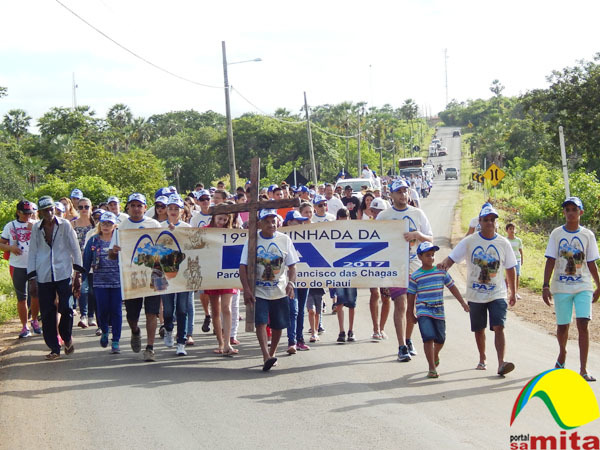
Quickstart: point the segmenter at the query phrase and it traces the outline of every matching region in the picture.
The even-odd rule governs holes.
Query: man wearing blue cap
[[[557,338],[559,346],[559,354],[554,368],[565,368],[568,334],[574,307],[579,338],[580,360],[580,373],[587,382],[596,381],[595,377],[587,372],[587,362],[589,347],[589,338],[588,325],[592,315],[591,304],[597,301],[600,295],[600,281],[595,261],[600,258],[594,232],[580,225],[580,218],[584,211],[582,201],[577,197],[568,197],[562,204],[566,223],[552,231],[545,253],[546,259],[543,286],[543,301],[551,307],[553,296],[557,327]],[[593,290],[592,280],[597,288]]]
[[[121,224],[123,221],[129,217],[129,215],[125,213],[120,211],[120,200],[117,196],[112,196],[107,199],[108,210],[116,216],[117,225]]]
[[[433,242],[433,233],[429,221],[422,210],[409,205],[409,185],[401,179],[393,182],[390,189],[393,207],[382,211],[377,215],[376,220],[407,220],[409,231],[403,234],[403,238],[409,242],[409,275],[417,270],[421,265],[416,252],[419,243],[427,241]],[[398,361],[407,362],[411,360],[411,355],[416,357],[417,353],[411,338],[414,327],[413,316],[413,311],[407,311],[407,288],[391,287],[389,291],[394,303],[394,323],[399,346]]]
[[[141,329],[137,326],[143,304],[146,314],[147,346],[144,352],[144,361],[155,361],[155,353],[153,348],[156,332],[157,321],[160,308],[161,297],[159,295],[142,298],[137,298],[124,301],[126,310],[126,317],[132,332],[130,344],[133,351],[137,353],[141,351]],[[121,249],[120,247],[119,232],[128,229],[160,228],[160,223],[153,219],[144,215],[147,205],[145,196],[140,193],[134,193],[129,196],[127,204],[130,216],[125,220],[113,234],[109,249],[109,258],[116,259]]]
[[[289,307],[288,298],[294,298],[294,292],[296,276],[295,264],[300,260],[290,238],[286,235],[277,231],[279,217],[275,209],[264,209],[259,212],[259,232],[257,237],[256,266],[256,284],[255,288],[249,285],[248,272],[248,240],[244,245],[240,260],[240,280],[243,286],[245,303],[255,303],[255,318],[256,332],[263,356],[263,371],[269,371],[277,361],[275,355],[282,331],[288,327],[289,317]],[[269,348],[266,330],[267,322],[272,330],[271,343]]]
[[[476,370],[486,370],[486,340],[485,331],[489,314],[490,329],[494,332],[498,363],[498,375],[503,376],[515,369],[514,363],[505,360],[505,338],[504,331],[508,304],[513,307],[516,303],[515,268],[517,264],[510,242],[504,237],[496,233],[496,221],[498,214],[491,204],[484,204],[479,215],[480,231],[462,239],[445,260],[436,267],[447,272],[453,264],[466,260],[467,268],[466,298],[469,304],[471,329],[474,334],[479,353],[479,361]]]

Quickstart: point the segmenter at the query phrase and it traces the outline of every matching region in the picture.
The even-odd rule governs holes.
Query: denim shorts
[[[592,319],[592,312],[591,307],[593,295],[593,291],[582,291],[574,294],[560,293],[553,294],[554,300],[554,304],[557,324],[562,325],[571,324],[573,308],[575,308],[575,314],[576,318]]]
[[[505,326],[507,309],[508,304],[505,299],[496,299],[490,302],[484,303],[468,302],[470,310],[471,331],[475,332],[485,329],[487,325],[487,318],[489,313],[490,330],[493,330],[493,326]]]
[[[439,319],[435,319],[431,317],[427,316],[418,316],[418,323],[423,342],[425,342],[433,340],[435,343],[442,344],[445,342],[446,336],[446,327],[445,320]]]
[[[335,305],[341,305],[345,306],[349,308],[355,308],[357,300],[357,288],[336,288],[337,300]]]
[[[285,329],[288,327],[289,317],[289,297],[284,297],[279,299],[273,300],[262,299],[257,297],[255,307],[255,325],[264,325],[269,324],[270,328],[277,330]]]
[[[315,310],[319,313],[321,312],[322,306],[322,300],[323,294],[313,294],[309,292],[307,299],[307,303],[306,305],[308,310]]]

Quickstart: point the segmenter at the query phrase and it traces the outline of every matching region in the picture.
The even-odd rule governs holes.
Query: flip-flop
[[[229,351],[224,351],[222,354],[223,356],[228,357],[233,357],[233,356],[238,354],[239,352],[239,350],[237,349],[233,349]]]
[[[273,357],[266,360],[263,365],[262,370],[266,372],[267,371],[268,371],[274,366],[277,361],[277,358]]]
[[[510,372],[514,370],[515,366],[513,363],[509,362],[504,362],[498,371],[498,375],[503,376]]]
[[[214,348],[213,353],[218,354],[223,354],[223,351],[220,349],[215,349]]]
[[[556,369],[564,369],[565,367],[565,363],[562,363],[562,364],[557,360],[554,367]]]
[[[434,363],[436,367],[438,367],[440,363],[440,359],[438,358]]]
[[[479,362],[476,367],[476,370],[485,370],[487,369],[487,365],[484,363]]]
[[[439,378],[439,374],[435,371],[429,371],[427,375],[427,378]]]
[[[586,374],[582,374],[582,378],[583,377],[585,381],[590,382],[595,382],[596,380],[597,379],[593,376],[587,373]]]

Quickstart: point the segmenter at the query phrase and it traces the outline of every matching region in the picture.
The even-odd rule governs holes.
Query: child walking
[[[523,244],[520,238],[516,237],[515,230],[516,226],[512,223],[508,223],[505,228],[507,233],[507,238],[510,243],[512,248],[514,252],[517,263],[515,268],[516,272],[516,289],[515,291],[517,300],[522,298],[518,293],[519,283],[520,274],[522,265],[524,261],[523,254]]]
[[[439,246],[434,246],[431,242],[425,241],[420,244],[417,249],[417,255],[423,265],[411,274],[407,293],[408,309],[412,314],[414,323],[418,323],[424,345],[424,351],[429,367],[427,378],[438,378],[437,366],[439,365],[439,354],[445,342],[445,318],[443,300],[443,289],[445,285],[460,303],[465,312],[469,312],[469,307],[462,297],[452,278],[447,272],[434,267],[434,261],[435,251],[439,250]]]

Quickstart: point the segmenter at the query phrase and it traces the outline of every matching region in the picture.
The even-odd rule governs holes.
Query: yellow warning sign
[[[491,164],[490,166],[483,175],[483,177],[489,180],[492,186],[496,186],[504,177],[506,175],[504,171],[495,164]]]

